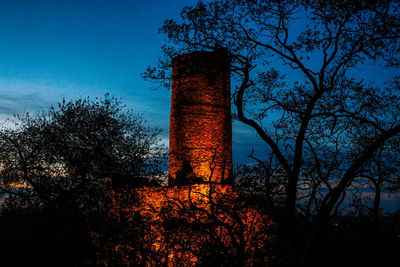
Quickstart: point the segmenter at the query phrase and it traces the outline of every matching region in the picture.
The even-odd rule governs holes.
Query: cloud
[[[20,94],[13,95],[7,94],[0,92],[0,114],[8,116],[15,114],[18,114],[33,110],[40,109],[46,101],[43,98],[40,93],[36,93]]]
[[[21,79],[0,79],[0,121],[10,117],[14,114],[22,114],[28,112],[34,112],[47,109],[52,105],[55,105],[64,98],[68,99],[80,97],[76,92],[88,92],[90,95],[90,88],[85,90],[79,86],[67,82],[62,80],[56,82],[34,79],[25,80]]]

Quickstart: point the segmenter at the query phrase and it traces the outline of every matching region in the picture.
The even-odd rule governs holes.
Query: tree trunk
[[[296,213],[296,191],[297,183],[295,178],[289,177],[287,188],[287,197],[285,211],[287,234],[288,247],[287,262],[288,267],[298,267],[298,256],[299,254],[297,226]]]

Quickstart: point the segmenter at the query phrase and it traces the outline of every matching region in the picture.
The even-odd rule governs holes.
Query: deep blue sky
[[[164,142],[168,144],[168,134],[170,99],[170,91],[163,89],[155,90],[155,85],[143,81],[140,74],[150,65],[155,65],[161,53],[160,47],[163,43],[164,36],[157,34],[165,19],[173,18],[178,20],[181,7],[194,4],[196,0],[40,0],[0,0],[0,121],[15,114],[47,108],[66,98],[67,100],[90,96],[95,97],[103,96],[107,92],[122,99],[127,106],[144,115],[151,125],[163,129],[162,137]],[[248,161],[247,155],[254,146],[259,155],[265,147],[258,139],[253,130],[238,122],[234,122],[233,139],[234,161]],[[379,80],[389,72],[375,71],[373,66],[364,66],[370,71],[358,70],[362,73],[368,73],[370,79]],[[298,77],[291,75],[291,80]]]
[[[144,115],[151,125],[163,128],[162,139],[168,144],[168,131],[170,100],[170,91],[163,89],[155,90],[155,85],[144,82],[140,75],[148,65],[156,65],[164,36],[158,34],[158,29],[166,18],[178,18],[181,8],[196,2],[191,0],[128,0],[124,1],[110,0],[83,0],[79,1],[69,0],[0,0],[0,121],[14,114],[48,108],[65,98],[68,100],[90,96],[103,96],[107,92],[122,99],[127,106]],[[234,128],[234,161],[246,160],[251,147],[258,143],[255,133],[236,122]]]
[[[147,65],[155,64],[158,57],[162,38],[157,32],[164,19],[177,16],[182,6],[191,1],[138,0],[134,1],[70,1],[30,1],[0,0],[0,91],[1,97],[0,112],[4,114],[18,112],[24,109],[47,107],[51,103],[59,101],[64,97],[71,98],[90,96],[100,96],[107,92],[122,97],[127,104],[131,105],[140,112],[146,110],[152,113],[154,108],[168,107],[168,91],[150,91],[151,84],[146,84],[139,75]],[[161,120],[162,125],[169,123]]]

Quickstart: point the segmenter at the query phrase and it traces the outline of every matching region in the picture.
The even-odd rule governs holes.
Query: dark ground
[[[71,209],[64,207],[62,211],[52,212],[42,209],[38,209],[5,211],[0,217],[0,266],[86,266],[95,265],[96,255],[89,233],[94,224],[103,224],[102,220],[98,218],[89,219],[78,215]],[[341,217],[327,230],[327,234],[320,241],[314,254],[314,266],[347,266],[351,267],[360,266],[364,267],[373,266],[396,266],[400,261],[400,230],[398,216],[394,216],[381,218],[381,224],[379,228],[367,218]],[[281,258],[279,248],[275,248],[277,259],[273,265],[278,266],[283,265],[285,259]]]

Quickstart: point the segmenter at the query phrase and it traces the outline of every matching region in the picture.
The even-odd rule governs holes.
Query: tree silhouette
[[[162,160],[163,147],[157,146],[159,130],[150,129],[139,115],[123,111],[124,107],[118,99],[106,95],[104,99],[81,99],[74,101],[60,103],[57,108],[51,107],[49,111],[32,115],[18,116],[13,127],[4,126],[0,134],[1,150],[0,157],[3,165],[0,176],[5,190],[7,186],[14,183],[27,184],[30,188],[31,196],[37,197],[43,201],[54,201],[58,198],[65,197],[77,202],[78,206],[96,204],[104,194],[104,186],[109,186],[112,182],[117,183],[124,178],[138,179],[142,176],[160,173],[159,164]]]
[[[44,266],[64,265],[69,266],[82,264],[92,256],[90,229],[93,223],[97,228],[102,223],[101,219],[108,201],[107,192],[113,187],[139,186],[148,183],[150,179],[162,173],[164,160],[164,148],[159,144],[159,129],[151,129],[141,116],[124,109],[121,101],[106,94],[103,99],[79,99],[75,101],[64,101],[46,111],[32,115],[17,116],[13,125],[5,122],[0,132],[0,192],[9,194],[1,210],[0,221],[2,228],[1,249],[6,252],[0,256],[7,265],[37,264]],[[17,257],[21,253],[26,253],[31,256],[25,258]],[[9,221],[13,219],[20,224],[19,228]]]
[[[346,193],[362,175],[370,162],[383,146],[389,142],[397,142],[400,131],[400,111],[399,78],[388,74],[397,72],[399,65],[400,7],[398,1],[335,1],[331,0],[277,1],[251,1],[229,0],[223,1],[199,2],[196,6],[184,8],[181,13],[181,21],[167,20],[159,31],[167,35],[167,42],[162,48],[164,54],[157,67],[148,67],[143,78],[169,86],[171,61],[178,54],[200,50],[216,50],[224,47],[228,49],[232,59],[231,71],[235,86],[232,94],[235,107],[234,117],[252,128],[265,143],[284,175],[284,206],[288,245],[288,266],[304,266],[311,261],[310,255],[319,237],[329,223],[331,218],[338,210]],[[303,207],[304,201],[308,202],[304,214],[313,227],[301,238],[302,217],[297,207]],[[375,70],[386,74],[374,81],[362,70],[369,64]]]

